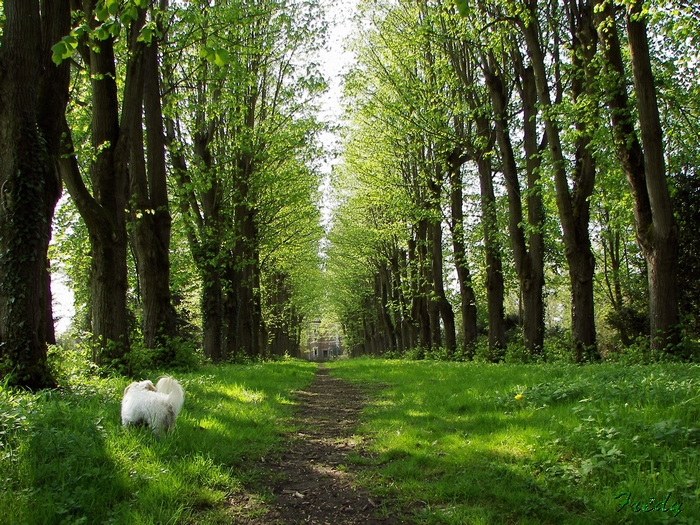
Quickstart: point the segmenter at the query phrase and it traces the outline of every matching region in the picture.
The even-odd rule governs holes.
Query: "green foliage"
[[[609,365],[526,365],[391,361],[356,359],[330,364],[333,374],[348,380],[381,383],[384,387],[376,400],[365,411],[360,432],[372,436],[365,455],[354,459],[362,468],[364,483],[380,494],[416,509],[416,522],[458,524],[469,523],[693,523],[700,518],[698,478],[700,464],[697,398],[700,387],[698,366],[659,364],[651,366]],[[642,513],[616,498],[620,493],[631,490],[633,500],[661,502],[670,493],[667,508],[680,503],[681,512],[673,519],[668,511]]]
[[[291,405],[290,392],[305,386],[313,378],[313,365],[296,361],[202,369],[196,374],[177,375],[186,392],[185,403],[173,433],[158,441],[146,428],[123,429],[120,424],[120,402],[123,390],[130,380],[114,377],[101,379],[89,378],[77,359],[65,365],[61,390],[31,394],[0,388],[0,513],[3,523],[52,524],[77,523],[131,524],[136,523],[218,523],[231,519],[226,499],[230,493],[241,490],[257,474],[250,470],[250,459],[273,453],[279,446],[279,420],[289,415]]]

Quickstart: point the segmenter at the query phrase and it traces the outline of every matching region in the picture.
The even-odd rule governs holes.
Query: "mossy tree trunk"
[[[3,5],[5,18],[0,53],[0,243],[0,375],[7,383],[37,389],[56,385],[47,366],[47,339],[53,332],[50,303],[51,298],[47,260],[47,253],[52,217],[61,187],[57,161],[60,157],[60,131],[68,96],[69,69],[67,63],[57,67],[51,60],[51,46],[70,30],[70,10],[68,1],[42,2],[35,0],[6,0]]]

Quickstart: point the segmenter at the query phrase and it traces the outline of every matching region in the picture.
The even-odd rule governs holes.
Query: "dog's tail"
[[[168,396],[168,400],[171,404],[173,408],[175,417],[177,416],[184,402],[184,392],[182,388],[179,384],[176,379],[168,376],[164,376],[159,379],[156,386],[156,390],[160,393],[166,394]]]

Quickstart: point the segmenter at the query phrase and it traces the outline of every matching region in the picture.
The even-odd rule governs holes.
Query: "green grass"
[[[328,364],[333,375],[357,382],[384,384],[365,410],[359,430],[371,454],[355,454],[351,459],[360,469],[360,483],[414,512],[413,519],[419,524],[699,523],[700,367],[693,365],[500,365],[359,359]],[[245,489],[252,500],[265,503],[270,497],[252,463],[280,451],[282,429],[293,407],[292,392],[312,381],[315,365],[297,360],[271,363],[202,368],[197,373],[177,374],[187,393],[174,434],[158,440],[146,429],[122,429],[119,418],[121,395],[129,380],[122,378],[95,379],[87,372],[61,374],[63,390],[32,394],[0,389],[0,524],[225,524],[248,511],[229,505],[228,497]],[[659,505],[669,495],[665,511],[642,512],[643,504]]]
[[[376,401],[365,410],[361,433],[369,435],[370,460],[357,454],[353,460],[364,467],[362,479],[372,490],[415,509],[419,524],[573,523],[700,523],[698,477],[700,473],[700,367],[693,365],[624,366],[617,364],[582,366],[564,365],[498,365],[360,359],[332,363],[332,374],[352,381],[385,383]]]
[[[289,416],[292,406],[290,393],[312,381],[315,365],[298,361],[283,362],[203,368],[197,374],[176,374],[186,392],[185,404],[173,434],[158,441],[146,428],[124,430],[120,424],[120,405],[122,393],[129,380],[123,378],[91,379],[86,376],[65,378],[63,390],[29,394],[0,389],[0,524],[124,524],[231,523],[225,498],[255,479],[256,473],[250,469],[251,461],[275,452],[280,444],[280,422]]]

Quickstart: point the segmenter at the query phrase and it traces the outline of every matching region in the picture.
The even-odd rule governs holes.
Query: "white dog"
[[[173,378],[166,376],[160,378],[156,386],[149,380],[134,382],[126,387],[122,401],[121,414],[122,425],[126,427],[131,424],[138,425],[144,423],[151,428],[154,434],[158,435],[162,432],[166,433],[173,428],[175,421],[184,401],[184,391],[177,381]]]

